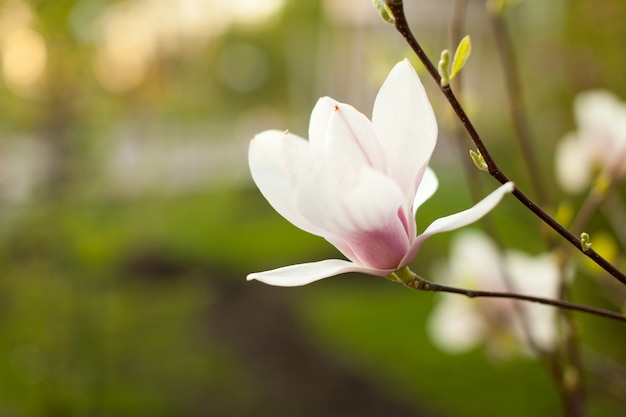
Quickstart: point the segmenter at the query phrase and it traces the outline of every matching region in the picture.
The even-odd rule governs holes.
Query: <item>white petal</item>
[[[253,179],[261,192],[275,210],[293,224],[306,231],[318,235],[320,231],[304,219],[295,209],[293,196],[296,185],[300,177],[304,175],[308,161],[309,149],[307,141],[295,135],[273,130],[269,130],[259,134],[251,141],[249,149],[249,165]]]
[[[549,254],[530,256],[524,253],[510,250],[505,256],[505,263],[508,275],[516,292],[524,294],[547,298],[557,298],[560,284],[560,270],[553,256]],[[535,342],[544,349],[551,349],[557,341],[555,322],[556,308],[532,303],[523,303],[523,307],[528,321],[528,327]]]
[[[469,350],[478,345],[483,338],[486,330],[484,322],[478,314],[476,309],[476,305],[470,300],[459,295],[445,295],[441,301],[434,310],[429,318],[427,326],[429,336],[436,345],[443,350],[449,353],[460,353]]]
[[[341,235],[348,232],[375,230],[387,223],[389,218],[398,219],[398,211],[401,206],[403,197],[398,186],[394,181],[372,169],[364,168],[353,175],[348,182],[338,183],[324,171],[313,173],[305,178],[296,195],[296,207],[299,213],[311,223],[317,226],[321,229],[328,230]]]
[[[357,272],[379,276],[385,276],[394,271],[391,270],[385,271],[375,270],[358,266],[351,262],[334,259],[289,266],[263,272],[249,274],[246,280],[257,280],[270,285],[288,287],[305,285],[322,279],[341,274],[351,272]]]
[[[336,247],[350,259],[354,256],[345,240],[332,230],[323,229],[311,223],[299,213],[295,206],[295,201],[298,187],[305,179],[309,181],[314,175],[311,170],[309,145],[307,141],[295,135],[277,131],[271,130],[257,135],[251,142],[249,150],[249,163],[252,176],[260,191],[274,209],[295,226],[309,233],[323,237]]]
[[[502,264],[498,247],[483,233],[472,230],[465,230],[455,235],[451,245],[450,254],[450,271],[445,282],[451,285],[474,289],[482,289],[494,291],[505,291],[506,287],[503,278]]]
[[[401,187],[404,194],[411,200],[406,202],[406,207],[413,203],[413,196],[434,149],[436,142],[438,130],[434,112],[421,82],[410,63],[405,59],[394,66],[379,92],[374,104],[372,122],[383,145],[387,152],[394,177]]]
[[[587,146],[588,142],[580,140],[573,134],[569,134],[559,143],[556,149],[556,172],[557,180],[564,190],[570,193],[577,193],[581,191],[590,184],[593,166],[594,151]]]
[[[508,182],[497,189],[489,195],[472,207],[461,212],[435,220],[431,225],[429,225],[421,236],[434,234],[458,229],[474,222],[480,219],[495,207],[500,201],[504,195],[513,191],[515,185],[511,182]]]
[[[413,205],[413,213],[415,214],[420,206],[432,196],[436,191],[438,187],[438,180],[436,175],[433,170],[428,166],[425,171],[416,193]]]
[[[620,101],[614,94],[607,90],[591,90],[578,94],[575,100],[574,107],[574,112],[577,124],[579,129],[585,131],[605,132],[609,130],[619,112],[622,105]]]
[[[377,259],[380,261],[394,259],[396,264],[380,266],[386,268],[397,266],[398,261],[402,259],[409,247],[409,236],[403,222],[399,215],[403,197],[397,184],[389,178],[370,168],[365,168],[349,183],[338,183],[324,171],[308,176],[303,182],[296,195],[296,208],[309,223],[324,231],[321,235],[338,248],[346,257],[362,265],[371,265],[374,259],[371,252],[372,248],[378,247],[381,251]],[[378,237],[376,242],[364,241],[368,235]],[[342,241],[338,241],[337,237],[341,237]]]
[[[505,263],[512,282],[518,292],[535,296],[553,298],[558,297],[559,284],[560,280],[560,270],[553,256],[549,254],[544,254],[533,256],[520,252],[511,250],[505,254]]]
[[[309,123],[309,142],[314,154],[322,154],[325,146],[327,135],[326,135],[330,119],[338,102],[329,97],[322,97],[317,102],[312,111]]]
[[[440,218],[431,223],[421,235],[417,236],[405,258],[402,262],[401,266],[406,266],[412,261],[421,245],[426,239],[435,234],[458,229],[474,222],[480,219],[497,205],[505,194],[512,192],[514,185],[512,182],[508,182],[497,189],[475,205],[469,209],[446,217]]]
[[[388,160],[385,152],[369,119],[348,104],[337,103],[330,118],[326,135],[326,140],[323,157],[328,169],[334,171],[341,177],[344,172],[358,172],[362,166],[369,166],[382,173],[387,174],[388,168]]]

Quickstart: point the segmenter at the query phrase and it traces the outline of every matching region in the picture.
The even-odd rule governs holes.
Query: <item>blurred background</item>
[[[459,154],[453,138],[460,128],[434,86],[393,28],[382,21],[368,0],[3,0],[0,6],[0,416],[484,416],[487,407],[500,416],[554,416],[560,412],[558,393],[544,367],[531,358],[496,359],[479,349],[460,355],[446,355],[430,342],[424,326],[438,294],[416,293],[375,277],[343,276],[300,288],[277,288],[244,281],[247,273],[339,255],[332,246],[291,226],[269,207],[249,178],[246,147],[254,134],[269,128],[286,129],[306,137],[309,114],[319,95],[350,103],[369,116],[375,95],[391,66],[407,55],[421,74],[438,116],[441,134],[433,165],[440,178],[440,191],[419,211],[418,228],[436,218],[469,207],[473,202],[461,164],[471,143]],[[524,97],[550,197],[546,206],[553,214],[564,200],[579,205],[581,197],[569,197],[554,187],[553,147],[574,125],[571,100],[581,90],[603,86],[626,99],[626,3],[622,0],[525,0],[505,13],[518,57]],[[502,74],[484,1],[467,1],[465,33],[472,35],[473,53],[463,73],[462,99],[499,164],[523,189],[530,185],[512,139]],[[618,416],[626,412],[624,327],[600,318],[576,316],[584,348],[608,372],[587,374],[590,416]],[[441,50],[455,46],[449,32],[456,1],[406,0],[407,15],[425,49],[436,60]],[[490,215],[506,245],[537,253],[542,239],[537,220],[509,197]],[[602,275],[583,264],[573,291],[575,300],[614,309],[598,288]],[[445,260],[450,235],[431,238],[416,258],[414,270],[428,278],[433,264]],[[497,185],[489,178],[483,178],[482,196]]]

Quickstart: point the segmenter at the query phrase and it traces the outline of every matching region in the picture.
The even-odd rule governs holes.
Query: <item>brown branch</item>
[[[410,29],[404,13],[403,0],[387,0],[387,4],[395,19],[394,27],[404,38],[435,81],[453,109],[487,164],[489,174],[503,184],[510,181],[497,165],[489,153],[481,138],[449,86],[441,87],[440,78],[438,71],[415,38]],[[569,231],[523,193],[519,188],[515,187],[512,194],[523,204],[544,222],[584,254],[622,283],[626,285],[626,275],[592,249],[588,248],[583,249],[580,239]]]
[[[475,290],[454,287],[436,283],[427,280],[416,274],[407,267],[393,273],[386,278],[403,284],[408,288],[427,291],[441,292],[459,294],[471,298],[502,298],[518,300],[536,303],[556,307],[562,309],[590,314],[626,323],[626,316],[619,313],[594,307],[582,305],[562,300],[539,297],[515,293],[491,291]]]

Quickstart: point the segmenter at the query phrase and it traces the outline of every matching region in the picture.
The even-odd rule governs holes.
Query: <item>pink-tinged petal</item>
[[[401,223],[396,219],[391,219],[392,223],[383,226],[376,230],[364,232],[357,232],[346,236],[346,242],[355,255],[352,259],[355,263],[369,268],[397,270],[399,264],[410,247],[410,242],[406,235]]]
[[[257,280],[270,285],[289,287],[305,285],[322,279],[350,272],[355,272],[379,276],[386,276],[394,270],[378,270],[362,267],[350,262],[343,260],[332,259],[321,261],[289,266],[263,272],[249,274],[246,280]]]
[[[389,178],[370,168],[363,168],[359,174],[342,183],[337,182],[324,171],[308,176],[303,182],[296,196],[296,208],[306,220],[320,229],[328,231],[323,236],[343,252],[345,256],[361,265],[380,268],[393,268],[409,249],[409,238],[399,214],[403,197],[397,184]],[[348,247],[339,245],[328,235],[332,233],[343,238]],[[380,252],[372,253],[372,247],[380,248]]]
[[[406,266],[412,261],[423,242],[434,234],[455,230],[470,224],[480,219],[490,211],[500,202],[504,195],[513,191],[515,185],[511,182],[508,182],[497,189],[475,205],[468,209],[458,213],[438,219],[431,223],[421,235],[417,236],[405,258],[403,260],[401,266]]]
[[[311,223],[322,229],[334,231],[338,234],[360,231],[376,230],[390,218],[397,218],[397,213],[401,205],[403,197],[397,184],[389,178],[370,168],[364,168],[356,172],[343,182],[339,182],[324,170],[309,173],[303,180],[297,191],[295,205],[299,213]]]
[[[406,198],[405,205],[407,209],[413,202],[413,197],[435,147],[438,129],[434,113],[423,86],[411,64],[406,59],[395,65],[378,93],[374,106],[372,120],[375,129],[388,155],[390,164],[393,168],[392,175],[401,187]]]
[[[438,188],[438,180],[433,170],[427,167],[425,171],[416,193],[413,205],[413,213],[415,214],[420,206],[431,197],[435,193]]]
[[[413,203],[412,209],[405,207],[403,211],[405,218],[405,224],[408,236],[415,237],[417,231],[417,227],[415,221],[415,216],[418,208],[434,194],[438,187],[438,180],[434,172],[427,166],[423,177],[419,184]]]

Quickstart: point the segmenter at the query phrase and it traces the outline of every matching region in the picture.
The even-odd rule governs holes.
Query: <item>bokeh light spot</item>
[[[28,93],[34,86],[44,73],[47,61],[47,52],[45,43],[41,35],[25,26],[14,30],[3,38],[1,47],[2,55],[2,72],[5,79],[14,92],[20,93]]]

